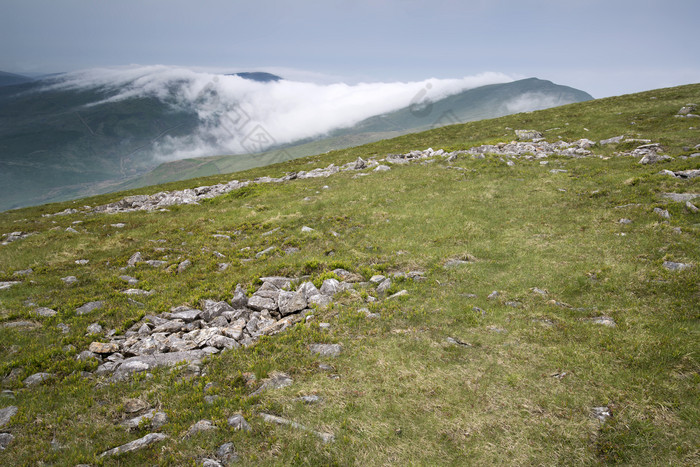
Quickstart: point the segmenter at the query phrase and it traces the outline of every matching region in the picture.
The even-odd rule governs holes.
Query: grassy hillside
[[[0,213],[0,234],[21,231],[34,234],[0,247],[0,282],[20,282],[0,291],[0,374],[4,390],[0,408],[18,408],[0,428],[0,464],[200,465],[228,441],[233,443],[241,465],[600,465],[693,465],[700,464],[699,343],[700,331],[700,215],[684,204],[664,198],[661,193],[700,193],[700,178],[682,179],[658,173],[700,168],[698,151],[700,119],[674,117],[682,105],[700,101],[700,84],[568,105],[547,110],[446,127],[228,175],[218,175],[69,202]],[[421,270],[425,281],[396,276],[385,294],[368,283],[336,295],[333,304],[276,336],[262,338],[253,346],[225,351],[208,359],[197,373],[189,366],[143,372],[121,382],[93,374],[99,362],[75,357],[94,341],[109,342],[108,329],[122,334],[146,315],[162,313],[178,305],[202,306],[203,299],[230,300],[238,283],[251,294],[264,276],[307,277],[319,284],[338,267],[369,278]],[[322,178],[253,185],[197,205],[171,207],[166,211],[41,217],[70,208],[101,205],[132,195],[283,174],[428,148],[454,150],[514,140],[514,129],[536,129],[550,141],[599,140],[620,135],[657,141],[674,160],[641,166],[637,157],[615,155],[641,144],[632,142],[592,147],[592,157],[504,158],[492,155],[393,166],[387,171],[349,171]],[[156,430],[144,423],[130,431],[120,425],[137,404],[167,413],[167,422]],[[99,457],[103,452],[153,432],[168,436],[151,447],[115,457]],[[328,444],[306,430],[265,422],[265,412],[335,436]],[[315,343],[340,343],[343,351],[337,357],[322,357],[309,351]],[[286,387],[257,391],[266,377],[285,373],[294,381]],[[122,274],[132,275],[151,296],[127,296]],[[123,271],[134,252],[165,263],[159,269],[142,263]],[[95,299],[105,302],[102,309],[81,316],[75,309]],[[252,429],[238,431],[227,419],[241,413]],[[185,435],[200,420],[209,420],[217,429]],[[33,387],[22,381],[39,371],[52,375]],[[692,265],[676,272],[663,267],[667,261]],[[54,317],[32,315],[39,306],[57,311]],[[85,335],[94,322],[104,329],[96,335]],[[320,396],[320,402],[305,403],[300,396]],[[176,268],[186,258],[192,265],[179,273]],[[78,280],[68,287],[61,279],[70,276]],[[407,295],[386,298],[403,289]],[[653,209],[668,210],[668,219]]]

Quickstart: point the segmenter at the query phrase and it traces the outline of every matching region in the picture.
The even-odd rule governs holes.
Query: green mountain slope
[[[2,465],[195,465],[234,462],[240,465],[697,465],[700,429],[698,336],[700,332],[700,177],[676,176],[700,169],[697,117],[677,117],[680,107],[700,100],[700,83],[456,125],[245,171],[0,213],[0,357]],[[112,203],[121,208],[137,205],[156,192],[191,189],[179,198],[206,193],[202,186],[233,181],[257,181],[195,204],[108,214],[94,208]],[[625,136],[614,144],[576,142],[574,155],[501,154],[518,129],[538,130],[549,143]],[[328,295],[299,312],[300,294],[276,289],[281,277],[312,282]],[[411,161],[386,156],[426,150],[465,151],[483,144],[495,145],[490,150],[418,157]],[[668,159],[640,165],[640,140],[651,140]],[[154,366],[177,348],[200,356],[173,368]],[[358,157],[389,169],[363,168]],[[141,439],[142,448],[112,450]],[[202,353],[231,346],[207,358]],[[278,320],[280,306],[290,314]]]
[[[164,163],[144,176],[123,184],[121,188],[133,188],[202,176],[227,173],[270,164],[382,140],[413,132],[447,125],[497,117],[519,112],[536,110],[589,100],[593,97],[582,91],[535,78],[530,78],[509,83],[497,84],[475,88],[432,102],[420,99],[413,105],[397,111],[369,118],[349,128],[336,130],[326,137],[313,141],[303,141],[258,154],[217,156]]]
[[[26,83],[32,81],[32,78],[20,75],[0,71],[0,87]]]

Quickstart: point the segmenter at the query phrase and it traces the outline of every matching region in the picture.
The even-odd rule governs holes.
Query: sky
[[[291,79],[323,83],[418,81],[430,78],[457,79],[489,72],[504,74],[514,79],[536,77],[583,90],[597,98],[683,84],[700,82],[700,64],[696,34],[700,8],[699,0],[369,0],[247,0],[128,0],[110,1],[72,0],[0,0],[0,70],[22,74],[62,72],[93,68],[132,65],[164,65],[214,71],[270,71]]]

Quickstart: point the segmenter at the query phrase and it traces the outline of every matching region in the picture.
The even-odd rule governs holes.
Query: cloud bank
[[[113,97],[90,105],[97,106],[104,103],[143,97],[156,97],[176,109],[195,112],[199,119],[198,132],[184,137],[163,137],[154,143],[154,156],[162,161],[214,155],[258,152],[280,145],[308,138],[316,138],[336,129],[349,127],[369,117],[404,108],[417,102],[434,101],[465,90],[485,85],[513,81],[510,76],[492,72],[456,79],[429,79],[414,82],[366,83],[351,84],[339,83],[330,84],[285,80],[263,83],[228,75],[167,66],[135,66],[124,68],[104,68],[87,70],[65,74],[50,86],[54,89],[99,88],[108,91]]]

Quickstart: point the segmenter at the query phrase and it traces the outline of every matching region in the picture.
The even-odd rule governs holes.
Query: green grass
[[[663,192],[700,192],[698,179],[682,180],[656,174],[663,168],[678,170],[698,167],[698,159],[680,159],[700,142],[696,120],[672,117],[683,104],[700,101],[700,85],[689,85],[444,128],[226,176],[217,176],[130,191],[145,193],[297,171],[427,147],[453,149],[513,139],[511,128],[535,128],[552,140],[601,139],[621,134],[660,141],[675,161],[644,167],[633,158],[612,156],[619,146],[594,149],[610,159],[550,157],[548,166],[522,159],[511,168],[494,156],[479,160],[463,157],[450,163],[412,164],[358,178],[349,173],[272,185],[259,185],[194,206],[173,207],[169,212],[40,217],[72,206],[103,204],[123,197],[125,193],[0,213],[0,233],[22,230],[37,234],[0,248],[0,281],[13,280],[13,272],[31,267],[35,270],[22,284],[0,292],[1,321],[29,318],[26,300],[58,310],[56,318],[36,319],[44,326],[31,332],[0,328],[0,375],[18,372],[18,381],[39,370],[57,374],[50,384],[25,389],[20,382],[4,382],[15,394],[0,405],[17,405],[20,411],[4,429],[17,437],[0,456],[0,464],[190,465],[212,456],[221,443],[233,441],[244,465],[516,465],[565,464],[692,465],[700,462],[700,406],[697,401],[700,282],[699,215],[658,196]],[[367,305],[358,293],[346,293],[315,319],[244,350],[226,352],[208,361],[203,377],[191,377],[185,367],[119,383],[80,378],[78,371],[93,370],[96,362],[79,362],[73,357],[91,343],[84,329],[94,321],[106,328],[124,329],[144,315],[209,298],[228,299],[238,283],[250,289],[265,275],[326,277],[337,266],[365,275],[422,269],[427,280],[399,282],[392,291],[408,289],[409,296]],[[137,397],[166,412],[170,421],[162,429],[171,439],[141,452],[106,461],[96,459],[101,452],[148,433],[145,429],[131,434],[120,427],[124,399]],[[141,265],[128,272],[157,293],[135,306],[121,294],[120,269],[134,252],[175,265],[187,257],[194,264],[183,273]],[[265,424],[257,413],[273,413],[336,436],[336,442],[326,445],[308,433]],[[281,370],[295,378],[292,386],[250,397],[257,385],[245,385],[247,372],[260,378]],[[339,378],[330,378],[306,348],[316,342],[343,343],[343,354],[329,362]],[[202,418],[216,422],[220,429],[182,440],[186,428]],[[236,433],[226,425],[227,416],[241,411],[254,429]],[[76,317],[74,308],[95,299],[106,300],[104,310]],[[614,416],[603,425],[591,416],[592,406],[611,406]],[[673,274],[661,266],[665,260],[693,263],[694,268]],[[469,254],[477,260],[456,268],[443,269],[444,261]],[[204,385],[214,381],[219,399],[213,404],[204,403]],[[306,405],[294,399],[312,393],[324,397],[319,405]],[[588,319],[603,315],[614,318],[615,329],[595,324]],[[269,246],[278,248],[265,258],[243,261]],[[668,208],[672,218],[667,222],[653,212],[654,207]],[[357,310],[366,306],[382,317],[371,321]],[[80,281],[68,289],[59,278],[75,274]],[[469,347],[448,344],[447,336],[469,343]],[[79,235],[63,232],[76,219]],[[534,286],[550,291],[545,298],[531,291]],[[56,329],[59,322],[71,325],[67,335]],[[301,249],[294,255],[281,252],[290,245]],[[220,261],[232,263],[225,272],[217,271]],[[330,332],[319,329],[318,322],[331,322]],[[486,298],[494,289],[501,293],[495,301]],[[73,262],[82,257],[91,261],[83,267]],[[317,229],[311,234],[301,234],[304,225]],[[550,174],[551,168],[565,168],[568,173]],[[215,249],[228,257],[221,260],[212,255]],[[123,230],[109,226],[118,222],[128,224]],[[222,232],[232,240],[212,238]],[[637,202],[640,207],[614,207]],[[626,216],[633,224],[617,223]]]

